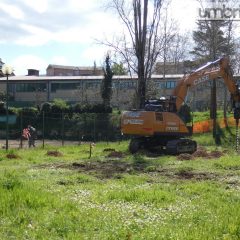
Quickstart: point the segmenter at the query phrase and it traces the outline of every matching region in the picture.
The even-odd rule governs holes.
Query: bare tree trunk
[[[128,36],[126,38],[125,34],[122,38],[117,39],[116,44],[109,41],[100,42],[100,43],[110,47],[123,58],[123,62],[127,64],[130,73],[133,72],[137,73],[138,77],[137,93],[136,97],[137,107],[144,108],[146,93],[146,82],[151,76],[152,70],[157,58],[161,51],[161,37],[159,33],[161,19],[160,15],[163,2],[167,1],[169,0],[156,0],[152,1],[146,0],[133,0],[130,8],[127,1],[123,0],[109,0],[109,7],[115,10],[124,24]],[[148,16],[148,4],[151,4],[152,15]]]
[[[214,79],[212,83],[211,92],[211,117],[213,121],[213,135],[214,139],[216,137],[217,125],[217,109],[216,92],[216,79]]]
[[[225,85],[224,86],[224,105],[223,109],[224,121],[225,127],[228,127],[227,114],[227,89]]]
[[[140,108],[143,108],[145,103],[146,87],[146,76],[144,62],[145,64],[145,54],[146,44],[147,24],[148,4],[148,0],[144,0],[143,4],[143,17],[141,12],[142,10],[141,2],[142,1],[138,0],[133,3],[134,10],[135,30],[136,28],[135,35],[135,43],[136,41],[135,50],[138,61],[138,65],[137,68],[139,81],[138,88],[138,93],[137,95]]]

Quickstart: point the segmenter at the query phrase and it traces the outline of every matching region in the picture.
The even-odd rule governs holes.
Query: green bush
[[[48,102],[46,102],[42,104],[41,107],[41,112],[43,112],[47,113],[51,112],[52,104]]]

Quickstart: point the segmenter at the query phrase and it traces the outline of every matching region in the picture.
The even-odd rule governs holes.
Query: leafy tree
[[[112,67],[112,71],[114,75],[126,75],[127,73],[125,68],[124,67],[122,62],[120,63],[114,63]]]
[[[68,107],[68,105],[66,101],[62,99],[57,98],[53,100],[53,106],[59,107],[57,108],[64,110],[62,109],[67,109]]]
[[[197,23],[198,29],[199,30],[193,31],[193,39],[195,43],[195,47],[191,53],[193,54],[199,59],[203,62],[216,60],[218,58],[223,56],[224,55],[229,55],[229,53],[233,53],[234,47],[234,46],[233,42],[229,42],[229,38],[226,32],[229,25],[229,22],[223,21],[203,21],[199,20]]]
[[[104,74],[104,78],[102,82],[101,89],[101,94],[103,101],[103,103],[106,109],[110,107],[110,102],[112,94],[112,82],[113,72],[111,68],[110,57],[111,56],[107,55],[105,61]]]

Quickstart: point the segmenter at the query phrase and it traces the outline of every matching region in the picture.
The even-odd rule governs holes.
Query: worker
[[[31,146],[35,147],[35,141],[37,136],[36,134],[36,130],[33,126],[29,125],[28,126],[29,136],[28,141],[29,145],[29,149]]]
[[[29,129],[28,128],[24,128],[22,132],[22,139],[24,139],[29,140],[30,132],[29,134]]]

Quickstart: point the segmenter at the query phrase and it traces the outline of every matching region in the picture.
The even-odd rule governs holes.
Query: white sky
[[[104,61],[104,57],[108,50],[107,48],[96,44],[95,39],[103,39],[107,37],[110,39],[117,33],[121,32],[121,25],[117,16],[103,7],[106,0],[66,0],[62,1],[56,0],[0,0],[0,46],[1,52],[0,57],[4,62],[13,66],[16,75],[26,75],[28,68],[40,69],[40,74],[45,74],[48,64],[61,64],[79,66],[93,66],[95,60],[99,67]],[[178,20],[182,32],[193,29],[196,20],[197,10],[197,4],[195,0],[172,0],[171,11],[173,17]]]

